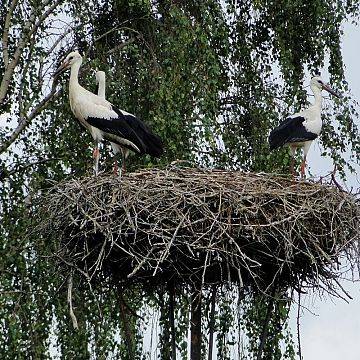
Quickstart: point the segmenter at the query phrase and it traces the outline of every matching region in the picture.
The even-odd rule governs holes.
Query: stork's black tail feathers
[[[163,153],[164,149],[163,148],[163,143],[160,137],[157,135],[151,132],[152,131],[148,128],[143,139],[144,145],[146,146],[145,153],[146,153],[154,157],[160,157]]]
[[[276,128],[271,131],[271,132],[268,139],[270,150],[271,151],[284,145],[286,140],[286,136],[283,135],[285,134],[281,134],[281,131],[280,131]]]
[[[149,126],[135,116],[133,115],[118,109],[113,106],[113,110],[119,115],[119,119],[123,120],[122,127],[124,133],[124,124],[128,125],[127,126],[128,132],[128,140],[132,141],[136,145],[140,151],[140,154],[148,154],[154,157],[160,157],[163,153],[163,143],[160,137],[152,132]]]

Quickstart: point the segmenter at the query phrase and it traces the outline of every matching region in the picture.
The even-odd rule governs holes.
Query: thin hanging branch
[[[176,360],[176,339],[175,322],[175,318],[174,314],[175,308],[175,287],[173,282],[171,281],[169,284],[168,288],[169,292],[169,317],[171,333],[171,358],[172,360]]]
[[[301,346],[300,331],[300,317],[301,299],[301,292],[298,292],[298,301],[297,318],[297,333],[298,347],[298,351],[299,359],[302,360]]]
[[[78,328],[78,324],[76,316],[73,310],[72,299],[73,278],[73,274],[71,272],[68,278],[68,286],[67,299],[69,306],[69,311],[73,326],[73,327],[76,331]]]

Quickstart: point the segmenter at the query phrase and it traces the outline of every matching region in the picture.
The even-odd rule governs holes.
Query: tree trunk
[[[131,314],[130,314],[123,298],[121,290],[119,288],[118,297],[118,301],[120,309],[120,315],[122,323],[122,329],[123,327],[122,335],[124,338],[127,350],[127,359],[130,360],[134,360],[135,358],[133,340],[135,336],[134,335],[130,326],[131,318]]]
[[[257,356],[256,360],[261,360],[262,358],[262,354],[266,343],[268,332],[269,325],[273,308],[274,302],[274,298],[276,290],[276,286],[274,286],[271,296],[269,299],[265,320],[263,326],[262,332],[260,338],[259,347]]]
[[[190,360],[201,360],[201,294],[201,290],[194,288],[194,289],[191,295],[191,355]]]

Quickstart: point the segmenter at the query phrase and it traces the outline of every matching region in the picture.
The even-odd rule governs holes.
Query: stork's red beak
[[[323,84],[322,86],[324,90],[328,91],[330,93],[335,96],[339,98],[341,98],[341,95],[336,92],[327,84]]]
[[[70,66],[70,65],[68,61],[64,61],[58,68],[53,75],[55,77],[56,77]]]

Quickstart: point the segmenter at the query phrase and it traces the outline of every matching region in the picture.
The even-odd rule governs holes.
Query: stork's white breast
[[[113,111],[109,102],[79,86],[76,88],[70,89],[70,105],[72,110],[74,114],[83,125],[85,127],[90,131],[92,135],[95,140],[100,141],[103,139],[103,132],[100,130],[88,124],[86,120],[90,117],[97,118],[111,119],[119,117],[118,116],[115,111]]]
[[[313,107],[311,107],[297,114],[292,115],[295,116],[302,116],[306,119],[303,123],[304,126],[307,131],[318,135],[320,134],[322,127],[322,123],[320,109]]]
[[[321,119],[317,120],[309,120],[305,122],[304,121],[304,125],[306,129],[306,130],[312,133],[319,135],[321,131],[322,127],[322,123]]]

